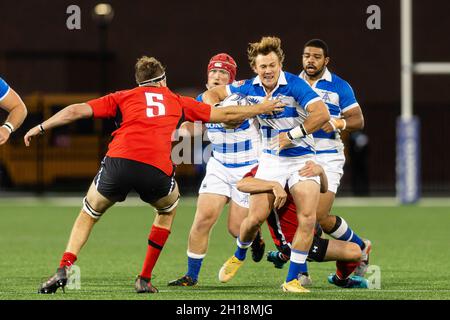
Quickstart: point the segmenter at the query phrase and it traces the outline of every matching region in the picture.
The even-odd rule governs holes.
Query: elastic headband
[[[152,83],[156,83],[162,81],[166,79],[166,76],[164,72],[163,74],[157,77],[147,80],[140,82],[138,82],[139,86],[142,86],[146,84]]]

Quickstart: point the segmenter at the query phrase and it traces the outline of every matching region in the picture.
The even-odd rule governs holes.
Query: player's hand
[[[27,147],[31,146],[30,145],[31,140],[34,136],[41,135],[41,131],[39,128],[39,126],[35,126],[26,133],[24,137],[24,142]]]
[[[265,114],[269,114],[271,115],[275,112],[282,112],[284,109],[285,104],[283,104],[280,100],[274,99],[276,100],[270,100],[264,101],[260,104],[261,112],[261,113]]]
[[[260,104],[260,108],[264,110],[266,110],[261,113],[273,115],[273,112],[281,112],[283,111],[286,104],[282,102],[282,101],[278,99],[273,99],[272,101],[272,95],[270,94],[265,96],[265,97]]]
[[[323,125],[321,129],[325,131],[327,133],[336,132],[334,131],[339,131],[343,128],[344,128],[344,119],[332,118],[330,120]]]
[[[299,172],[300,176],[307,177],[311,177],[318,176],[324,172],[322,166],[319,165],[314,162],[309,160],[309,161],[306,162],[305,166],[300,169]]]
[[[282,208],[285,203],[287,198],[287,194],[283,187],[277,182],[276,182],[272,190],[275,197],[274,206],[275,209],[278,209]]]
[[[199,136],[203,134],[204,129],[204,125],[201,123],[196,122],[184,121],[176,131],[176,133],[174,132],[172,136],[172,141],[176,141],[176,137],[187,137],[187,138]]]
[[[192,122],[184,121],[177,130],[177,133],[179,137],[192,137],[194,129],[193,124]],[[172,136],[172,141],[175,141],[174,136]]]
[[[277,150],[277,152],[275,153],[279,154],[281,150],[285,149],[288,146],[292,144],[291,140],[288,138],[287,133],[288,132],[282,132],[277,136],[272,138],[271,142],[270,143],[270,149],[275,150]]]
[[[8,140],[10,136],[10,134],[9,130],[4,127],[0,127],[0,145],[1,145],[5,144]]]

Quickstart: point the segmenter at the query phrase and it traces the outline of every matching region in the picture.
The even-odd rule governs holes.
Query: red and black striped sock
[[[152,271],[155,265],[167,239],[170,233],[170,230],[158,227],[153,225],[149,237],[148,242],[148,246],[143,268],[141,273],[141,277],[145,278],[150,279],[152,274]]]

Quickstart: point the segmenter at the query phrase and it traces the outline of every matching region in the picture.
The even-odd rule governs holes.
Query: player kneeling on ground
[[[274,263],[275,267],[280,268],[288,261],[291,253],[291,243],[299,226],[296,211],[296,207],[292,197],[287,189],[283,188],[278,182],[259,179],[255,178],[258,167],[256,166],[248,173],[244,177],[238,184],[238,189],[251,194],[271,192],[275,197],[274,207],[269,216],[267,221],[272,238],[279,251],[273,251],[268,253],[268,261]],[[357,244],[350,242],[332,239],[330,240],[321,238],[322,229],[316,223],[316,230],[311,247],[308,254],[308,260],[317,262],[332,261],[336,261],[337,270],[335,274],[329,276],[327,281],[340,287],[349,288],[368,288],[368,280],[358,276],[350,276],[361,261],[361,250]],[[322,167],[309,160],[299,173],[303,176],[319,176],[321,183],[321,193],[328,191],[328,180]],[[307,286],[313,284],[308,274],[299,273],[298,278],[302,286]]]
[[[58,288],[66,286],[68,270],[74,264],[81,249],[85,244],[94,225],[109,207],[118,202],[124,201],[131,190],[135,190],[143,201],[153,206],[157,213],[148,240],[148,250],[143,268],[135,283],[135,288],[138,293],[147,292],[153,293],[158,291],[151,283],[151,273],[170,232],[180,195],[174,176],[174,166],[171,160],[171,137],[182,116],[189,121],[225,123],[245,120],[259,114],[282,110],[280,102],[266,99],[263,103],[249,107],[226,107],[217,109],[188,97],[176,95],[167,88],[165,71],[161,63],[154,58],[144,56],[137,61],[135,68],[135,76],[138,87],[128,90],[120,91],[83,103],[70,105],[39,125],[29,130],[23,139],[28,147],[32,138],[41,134],[50,129],[84,118],[114,118],[120,115],[122,120],[118,129],[112,133],[113,139],[109,145],[107,154],[83,201],[83,207],[75,223],[65,252],[55,275],[39,286],[39,293],[54,293]]]

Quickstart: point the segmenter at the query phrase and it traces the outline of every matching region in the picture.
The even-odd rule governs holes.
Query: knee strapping
[[[166,207],[162,208],[155,208],[155,211],[159,214],[163,214],[171,212],[172,210],[176,208],[178,204],[180,199],[180,195],[179,194],[175,202],[172,204]]]
[[[86,196],[83,200],[83,211],[85,212],[94,219],[99,220],[103,213],[99,212],[92,208],[92,206],[88,203],[87,198]]]

